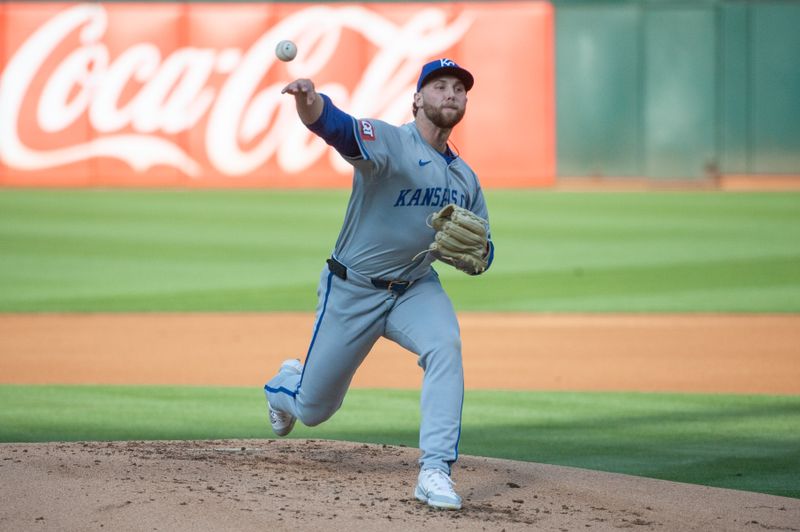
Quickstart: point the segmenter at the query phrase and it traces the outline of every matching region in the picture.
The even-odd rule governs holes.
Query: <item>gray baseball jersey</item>
[[[420,278],[427,273],[434,258],[426,253],[414,261],[410,260],[433,241],[435,231],[426,224],[426,218],[448,204],[455,203],[488,220],[486,204],[475,173],[460,157],[449,162],[423,139],[413,122],[398,128],[377,120],[358,120],[356,135],[363,158],[351,160],[355,168],[354,184],[343,226],[334,251],[337,258],[359,272],[372,277],[409,280]]]
[[[312,338],[301,375],[283,370],[264,386],[271,408],[291,414],[310,427],[328,419],[340,407],[355,372],[380,336],[388,338],[416,354],[424,373],[421,398],[420,457],[421,468],[439,468],[448,473],[458,456],[464,388],[460,333],[455,312],[431,265],[433,257],[423,252],[433,240],[435,232],[426,222],[430,215],[452,202],[488,219],[488,212],[477,176],[460,157],[445,157],[424,141],[413,122],[397,128],[379,120],[353,120],[360,156],[346,158],[354,167],[353,187],[342,228],[333,252],[333,261],[323,269],[318,286],[318,303]],[[387,284],[396,280],[412,282],[410,286]]]

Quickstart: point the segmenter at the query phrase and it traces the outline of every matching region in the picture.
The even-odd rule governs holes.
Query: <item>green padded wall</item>
[[[669,4],[646,10],[642,27],[644,36],[644,81],[642,102],[644,119],[643,140],[644,174],[653,178],[701,178],[717,167],[715,122],[716,112],[716,37],[715,14],[713,8],[707,5],[690,6]]]
[[[720,14],[721,39],[720,60],[720,87],[719,91],[720,105],[719,149],[721,170],[727,173],[744,174],[750,172],[749,159],[748,131],[749,125],[747,100],[749,84],[748,35],[748,8],[745,1],[727,4]]]
[[[588,6],[576,9],[557,9],[556,14],[557,35],[566,38],[557,38],[556,47],[557,97],[557,148],[560,175],[638,175],[641,171],[641,124],[640,107],[641,85],[639,30],[640,11],[637,6],[623,5],[610,5],[599,7]]]
[[[749,171],[757,173],[800,173],[800,2],[785,2],[764,2],[750,5],[750,43],[751,87],[749,113],[751,132],[751,158]]]
[[[645,176],[654,179],[705,179],[721,174],[800,174],[800,0],[556,0],[556,37],[557,149],[558,176]]]

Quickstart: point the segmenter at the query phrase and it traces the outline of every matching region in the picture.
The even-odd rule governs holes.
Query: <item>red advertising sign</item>
[[[343,159],[299,122],[292,98],[279,92],[291,79],[310,78],[344,110],[357,117],[381,119],[397,125],[411,120],[412,97],[421,64],[438,57],[450,57],[476,75],[465,118],[451,137],[456,147],[480,176],[484,186],[531,186],[552,184],[555,172],[555,135],[553,61],[553,7],[547,2],[413,4],[135,3],[0,3],[0,186],[349,187],[352,172]],[[299,46],[295,61],[279,62],[274,53],[276,42],[288,38]]]

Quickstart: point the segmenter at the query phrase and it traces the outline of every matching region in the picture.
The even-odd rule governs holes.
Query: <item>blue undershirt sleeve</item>
[[[484,271],[477,274],[469,274],[472,275],[479,275],[486,272],[491,266],[493,262],[494,258],[494,250],[495,250],[493,242],[490,239],[488,242],[489,250],[487,254],[487,265]]]
[[[319,136],[328,144],[333,147],[343,156],[349,158],[358,158],[362,156],[355,134],[353,117],[336,107],[327,95],[320,94],[324,102],[323,110],[319,118],[313,123],[307,126],[309,130]]]
[[[491,266],[493,262],[494,258],[494,252],[495,250],[493,242],[489,239],[489,245],[490,249],[489,251],[488,262],[486,270],[488,270]]]

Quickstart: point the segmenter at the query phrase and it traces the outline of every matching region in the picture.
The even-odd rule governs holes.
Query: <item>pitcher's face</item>
[[[417,105],[421,107],[427,118],[436,126],[443,129],[451,129],[460,122],[465,113],[467,100],[467,92],[462,81],[453,76],[441,76],[426,83],[417,94]]]

